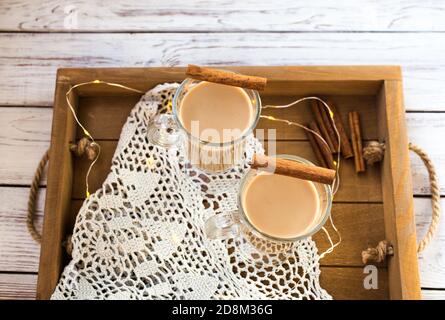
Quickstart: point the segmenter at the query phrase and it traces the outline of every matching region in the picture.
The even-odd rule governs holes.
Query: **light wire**
[[[99,158],[101,152],[101,148],[100,146],[89,132],[83,125],[78,118],[77,114],[71,102],[70,97],[71,92],[77,88],[87,85],[98,84],[102,84],[110,86],[117,87],[130,91],[142,94],[144,93],[143,91],[120,84],[116,83],[99,80],[90,81],[81,83],[71,86],[69,90],[66,93],[66,101],[74,118],[76,122],[83,131],[83,132],[91,141],[90,145],[97,148],[97,153],[95,157],[89,166],[86,175],[85,179],[86,191],[86,198],[90,197],[89,186],[89,176],[93,167],[96,163]]]
[[[334,160],[335,171],[335,178],[331,186],[333,199],[340,185],[340,177],[339,173],[341,156],[341,138],[334,120],[334,114],[329,106],[325,101],[318,97],[310,96],[298,99],[286,105],[266,105],[261,108],[264,109],[283,109],[291,107],[308,100],[314,100],[318,101],[328,110],[332,123],[333,128],[337,137],[338,142],[337,155],[337,161]],[[260,115],[260,117],[267,120],[285,123],[291,126],[299,127],[317,136],[322,143],[324,148],[329,152],[331,151],[325,139],[319,134],[313,130],[297,122],[295,122],[285,119],[277,118],[270,115]],[[329,216],[329,220],[338,238],[338,242],[334,243],[328,230],[324,227],[322,229],[327,236],[330,245],[331,246],[319,255],[320,259],[324,258],[327,254],[332,253],[337,246],[342,242],[341,234],[335,225],[333,220],[332,213]]]
[[[94,138],[79,120],[76,112],[70,100],[70,93],[77,88],[87,85],[97,84],[101,84],[120,88],[137,93],[144,94],[144,92],[140,90],[117,83],[103,81],[101,80],[94,80],[73,85],[66,93],[66,101],[76,122],[83,131],[83,132],[91,141],[91,146],[97,147],[98,152],[88,168],[85,179],[86,189],[86,198],[89,198],[90,194],[89,189],[89,176],[101,153],[101,148]],[[267,105],[262,107],[262,109],[282,109],[291,107],[307,100],[316,100],[322,103],[325,108],[327,109],[332,120],[333,127],[338,140],[337,161],[334,161],[335,170],[336,170],[335,178],[331,186],[333,198],[338,190],[340,182],[339,172],[340,164],[340,155],[341,147],[340,145],[341,139],[334,120],[334,114],[326,102],[319,98],[314,96],[310,96],[296,100],[286,105]],[[329,147],[325,139],[319,134],[313,130],[299,123],[274,117],[269,115],[261,115],[260,117],[267,120],[280,122],[299,127],[317,136],[322,142],[324,147],[330,152]],[[320,260],[327,254],[331,253],[341,242],[341,235],[335,225],[331,213],[329,219],[339,239],[335,245],[333,242],[329,233],[325,227],[321,228],[326,234],[331,246],[324,252],[320,254]]]

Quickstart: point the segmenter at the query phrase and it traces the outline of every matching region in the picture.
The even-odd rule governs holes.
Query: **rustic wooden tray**
[[[387,143],[383,164],[367,168],[365,173],[356,175],[352,160],[345,160],[341,169],[341,187],[335,198],[332,214],[344,241],[336,250],[321,261],[321,285],[337,299],[419,299],[420,295],[411,179],[402,91],[401,68],[392,66],[355,66],[325,67],[229,67],[233,70],[269,78],[267,89],[261,95],[264,104],[288,103],[297,97],[310,94],[327,96],[336,102],[346,124],[347,111],[359,110],[363,127],[364,140],[378,139]],[[81,137],[82,133],[76,125],[65,101],[65,94],[71,85],[96,79],[119,83],[146,91],[160,83],[183,81],[184,68],[119,68],[115,69],[60,69],[57,74],[44,226],[37,290],[37,299],[47,299],[52,294],[63,268],[70,261],[62,246],[62,242],[72,231],[75,218],[85,196],[84,180],[88,164],[87,160],[74,158],[68,148],[69,143]],[[118,88],[99,85],[77,88],[71,97],[78,111],[80,119],[102,147],[102,154],[90,177],[91,192],[100,187],[109,170],[121,129],[131,109],[141,96]],[[386,263],[378,264],[378,289],[366,290],[363,285],[364,275],[361,253],[369,244],[374,246],[382,239],[387,239],[394,245],[395,255]],[[277,128],[277,152],[297,155],[314,160],[312,152],[304,133],[300,129],[263,120],[259,124],[260,128]],[[265,110],[263,114],[271,114],[304,123],[312,118],[308,106],[301,106],[298,111],[294,108],[283,110]],[[323,233],[318,233],[314,237],[320,250],[326,249],[329,245]]]

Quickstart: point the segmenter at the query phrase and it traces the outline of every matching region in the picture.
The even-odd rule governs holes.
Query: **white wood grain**
[[[243,31],[409,31],[445,31],[445,3],[440,0],[430,1],[408,0],[345,0],[334,2],[327,0],[310,1],[300,0],[258,1],[254,0],[238,1],[234,0],[224,1],[196,0],[192,1],[174,0],[165,1],[161,0],[142,1],[138,0],[122,0],[106,1],[76,0],[63,3],[59,0],[42,0],[38,1],[20,0],[2,0],[0,4],[0,30],[13,31],[101,31],[105,32],[124,31],[166,31],[171,32],[198,31],[202,32]],[[69,13],[77,15],[77,24],[64,23]]]
[[[424,149],[433,161],[438,175],[441,190],[441,194],[445,195],[445,150],[444,146],[445,128],[445,113],[407,113],[406,117],[409,141],[419,146]],[[411,151],[411,162],[413,185],[415,194],[430,194],[429,178],[425,166],[419,157]]]
[[[35,299],[36,293],[37,275],[33,274],[0,274],[0,300],[31,300]]]
[[[422,289],[422,299],[425,300],[445,300],[445,290],[428,290],[424,289],[423,291]]]
[[[441,199],[442,214],[437,231],[431,243],[427,246],[425,250],[419,254],[419,264],[421,283],[422,287],[431,288],[445,288],[445,257],[444,253],[445,243],[445,218],[443,214],[445,207],[445,199]],[[430,199],[420,198],[416,198],[414,203],[417,231],[417,235],[419,242],[427,232],[431,219],[431,203]]]
[[[37,272],[40,247],[28,235],[25,224],[28,188],[19,186],[29,185],[37,163],[49,144],[52,112],[51,108],[29,108],[29,106],[52,106],[55,74],[57,67],[160,66],[176,66],[191,63],[214,65],[300,65],[357,64],[398,64],[403,66],[406,109],[420,111],[445,110],[445,45],[445,2],[441,0],[420,1],[414,0],[349,0],[333,3],[328,0],[304,1],[233,1],[215,2],[208,0],[185,1],[181,0],[152,0],[148,2],[133,0],[96,1],[78,0],[63,2],[56,0],[29,1],[25,0],[1,0],[0,5],[0,32],[13,31],[0,34],[0,105],[17,107],[0,107],[0,184],[15,185],[15,187],[0,187],[0,299],[31,299],[35,298],[36,274],[16,274],[7,272]],[[445,196],[445,151],[442,140],[445,135],[445,113],[407,113],[409,139],[426,150],[435,162],[441,184],[441,192]],[[445,242],[445,219],[441,218],[438,234],[431,244],[419,257],[421,283],[424,288],[445,288],[445,261],[443,253]],[[414,193],[420,195],[429,194],[427,174],[417,156],[411,155]],[[418,238],[425,234],[430,218],[430,199],[414,198]],[[424,299],[445,299],[445,290],[424,290],[421,291]],[[69,14],[76,14],[78,24],[69,29],[65,23]],[[38,225],[41,226],[44,197],[42,193],[38,203]],[[86,32],[99,32],[99,34],[68,34],[69,31]]]
[[[40,245],[35,242],[28,233],[26,226],[27,204],[29,188],[17,187],[12,188],[6,187],[0,187],[0,271],[21,272],[37,272],[40,252]],[[36,218],[36,225],[39,231],[41,231],[45,193],[45,188],[39,194],[37,205]]]
[[[30,185],[35,170],[40,159],[49,145],[51,130],[52,112],[52,108],[0,108],[0,184],[23,185]]]
[[[397,64],[403,66],[405,102],[408,110],[445,110],[445,66],[442,62],[445,55],[445,33],[431,33],[427,35],[420,33],[277,33],[233,33],[215,34],[203,33],[161,34],[157,33],[143,34],[40,34],[0,33],[0,86],[2,90],[0,97],[0,105],[52,105],[56,70],[60,67],[107,67],[177,66],[192,63],[212,65],[288,65]]]

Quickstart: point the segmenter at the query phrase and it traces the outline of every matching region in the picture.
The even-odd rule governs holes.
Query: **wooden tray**
[[[337,226],[343,236],[343,242],[336,250],[321,261],[321,285],[337,299],[419,299],[420,295],[411,179],[402,91],[401,71],[399,67],[389,66],[358,66],[326,67],[232,67],[228,69],[269,78],[267,89],[261,95],[264,104],[287,103],[300,96],[312,94],[327,96],[336,102],[346,124],[347,111],[358,110],[362,120],[364,140],[376,139],[387,142],[383,164],[367,168],[366,173],[356,175],[352,160],[345,160],[341,169],[341,187],[335,199],[332,213]],[[44,225],[37,291],[37,299],[48,299],[52,293],[63,269],[69,260],[62,246],[62,242],[72,231],[75,218],[85,196],[84,180],[88,164],[87,160],[74,158],[67,147],[69,143],[81,137],[82,133],[76,125],[65,101],[65,94],[71,85],[96,79],[123,84],[146,91],[160,83],[182,81],[184,77],[184,68],[121,68],[117,69],[60,69],[57,75]],[[139,99],[139,95],[113,87],[95,85],[76,89],[71,98],[77,108],[80,119],[102,147],[102,154],[90,177],[92,192],[100,187],[108,173],[121,129],[131,109]],[[365,290],[363,283],[365,276],[360,252],[370,244],[374,246],[382,239],[387,239],[394,245],[395,255],[386,263],[378,264],[378,289]],[[313,160],[313,154],[303,131],[293,127],[261,120],[259,128],[277,128],[277,152],[297,155]],[[294,108],[283,110],[265,110],[263,114],[271,114],[302,122],[312,119],[308,106],[301,106],[298,110]],[[318,233],[314,237],[320,250],[327,249],[328,243],[323,233]]]

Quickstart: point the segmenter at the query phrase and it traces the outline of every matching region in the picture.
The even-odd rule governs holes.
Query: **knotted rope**
[[[44,154],[39,163],[35,173],[33,179],[30,189],[29,197],[28,202],[28,208],[27,215],[26,224],[28,231],[31,236],[37,243],[41,243],[41,234],[37,230],[34,224],[34,215],[39,188],[40,181],[45,167],[49,159],[49,148]]]
[[[366,161],[368,165],[372,165],[377,162],[380,162],[383,158],[385,148],[384,144],[377,141],[370,141],[363,149],[363,157]]]
[[[34,224],[37,198],[39,190],[39,185],[46,165],[49,159],[49,148],[44,154],[39,163],[35,172],[29,194],[27,216],[26,223],[28,231],[31,236],[37,243],[41,243],[42,236],[36,228]],[[83,136],[77,143],[70,144],[70,149],[76,156],[80,157],[85,154],[88,159],[92,161],[97,158],[98,152],[98,144]],[[63,245],[66,249],[68,254],[71,254],[72,250],[71,236],[68,236]]]
[[[417,251],[419,252],[423,251],[430,242],[434,235],[437,230],[438,225],[439,221],[441,208],[440,205],[440,192],[438,180],[436,171],[434,166],[431,160],[424,150],[416,145],[409,143],[409,149],[413,151],[420,157],[424,164],[427,169],[429,177],[430,182],[432,209],[432,217],[430,225],[426,234],[423,238],[418,245]]]
[[[85,154],[86,154],[87,158],[92,161],[97,158],[98,152],[98,144],[94,142],[90,139],[87,137],[82,137],[77,143],[77,144],[74,143],[70,144],[70,149],[75,155],[79,157]]]
[[[374,262],[379,263],[385,260],[386,256],[388,255],[392,255],[394,254],[393,247],[385,240],[383,240],[379,242],[379,244],[374,248],[369,248],[363,251],[362,252],[362,260],[364,264],[366,264],[370,262]]]
[[[431,241],[435,233],[436,233],[439,221],[441,208],[440,207],[440,192],[436,170],[431,160],[424,150],[415,144],[409,143],[409,149],[419,156],[427,169],[430,182],[432,209],[432,218],[427,232],[418,245],[417,252],[422,252]],[[364,264],[371,262],[380,262],[384,261],[386,256],[393,254],[393,246],[383,239],[375,248],[368,248],[362,252],[362,259]],[[363,155],[368,164],[373,164],[382,160],[385,148],[385,144],[375,141],[371,141],[363,150]]]

